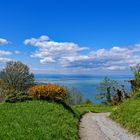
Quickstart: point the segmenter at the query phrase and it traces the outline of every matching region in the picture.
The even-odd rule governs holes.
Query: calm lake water
[[[101,76],[85,75],[56,75],[48,74],[50,75],[44,74],[37,74],[36,76],[35,74],[36,82],[47,83],[56,83],[62,85],[63,85],[69,88],[73,88],[73,87],[77,89],[81,94],[84,101],[87,97],[88,98],[95,103],[96,103],[100,102],[96,100],[95,97],[96,94],[99,93],[97,89],[97,87],[102,80],[103,80],[105,76]],[[126,80],[132,79],[132,76],[125,76],[121,75],[123,76],[108,76],[109,78],[113,80],[117,80],[120,84],[124,84],[125,86],[125,90],[128,91],[130,90],[130,85],[127,83],[123,81]]]

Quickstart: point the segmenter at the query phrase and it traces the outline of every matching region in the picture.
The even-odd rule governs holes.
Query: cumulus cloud
[[[41,36],[38,38],[36,38],[26,39],[24,42],[25,45],[29,45],[38,46],[39,41],[40,43],[46,41],[50,40],[49,39],[49,37],[47,36],[41,35],[43,36]]]
[[[88,59],[76,60],[73,61],[68,64],[68,67],[78,67],[89,68],[93,68],[107,70],[118,70],[129,69],[131,65],[132,66],[135,65],[140,62],[140,48],[138,47],[138,43],[137,45],[133,45],[133,47],[113,47],[109,49],[99,49],[95,51],[91,51],[88,55],[87,53]]]
[[[85,51],[90,49],[86,47],[80,47],[79,45],[72,42],[58,42],[51,40],[50,40],[48,36],[42,36],[38,38],[25,39],[24,44],[26,45],[30,45],[36,47],[36,51],[32,53],[31,57],[35,57],[40,59],[40,63],[45,64],[52,63],[56,64],[60,64],[62,67],[67,68],[87,69],[87,70],[92,69],[115,70],[121,69],[119,70],[127,69],[131,66],[132,66],[140,62],[140,44],[135,44],[131,46],[127,47],[128,46],[124,47],[115,46],[109,49],[105,49],[91,50],[87,52],[88,51]]]
[[[9,43],[6,39],[0,38],[0,45],[5,45]]]
[[[47,63],[59,63],[64,60],[64,59],[69,56],[72,59],[73,56],[79,56],[79,55],[80,52],[89,49],[85,47],[80,47],[76,44],[71,42],[57,42],[49,40],[49,37],[45,36],[42,36],[40,37],[36,39],[37,38],[26,39],[24,42],[25,45],[31,45],[39,48],[31,55],[31,57],[35,57],[40,58],[40,62],[44,64]]]

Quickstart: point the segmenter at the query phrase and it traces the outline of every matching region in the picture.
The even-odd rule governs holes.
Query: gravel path
[[[81,120],[80,125],[79,133],[80,137],[81,140],[140,140],[140,137],[137,137],[130,134],[124,129],[121,127],[119,125],[108,118],[109,113],[86,113]]]

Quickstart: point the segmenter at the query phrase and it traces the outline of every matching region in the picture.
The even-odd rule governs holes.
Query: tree
[[[108,102],[111,102],[111,89],[116,86],[118,85],[117,81],[113,80],[111,80],[107,77],[106,76],[102,82],[101,82],[97,88],[98,89],[100,93],[96,95],[96,98],[102,100],[104,100]]]
[[[131,68],[132,73],[133,71],[134,79],[129,81],[131,83],[131,87],[134,94],[140,87],[140,64],[139,62],[136,66],[132,67]]]
[[[0,73],[0,85],[2,90],[15,91],[26,91],[30,86],[34,84],[34,76],[33,74],[29,72],[29,70],[28,66],[22,63],[23,62],[15,61],[9,61],[11,62],[7,62],[6,66]]]

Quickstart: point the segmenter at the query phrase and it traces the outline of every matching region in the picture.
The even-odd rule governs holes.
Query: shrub
[[[87,98],[85,101],[85,104],[92,104],[92,101],[91,103],[90,99]]]
[[[32,98],[27,95],[28,94],[24,92],[14,91],[13,90],[13,94],[12,91],[11,92],[12,94],[9,94],[7,97],[6,95],[5,102],[13,103],[18,102],[28,101],[26,100],[31,100]]]
[[[56,85],[58,84],[53,84],[49,83],[49,84],[38,85],[31,87],[28,91],[28,95],[31,96],[36,99],[43,99],[58,100],[62,100],[64,99],[66,95],[66,91],[64,87],[62,86]]]
[[[140,91],[134,95],[134,99],[140,99]]]

